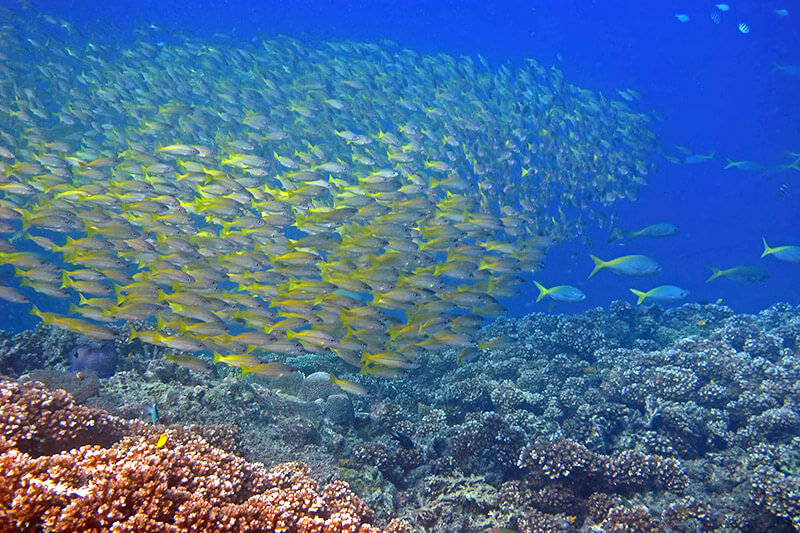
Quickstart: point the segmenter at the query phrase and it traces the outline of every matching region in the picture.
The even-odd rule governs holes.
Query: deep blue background
[[[286,34],[316,38],[366,40],[391,39],[416,51],[482,55],[495,65],[508,60],[519,65],[522,58],[533,57],[545,65],[556,64],[572,83],[608,94],[629,86],[643,93],[637,109],[657,111],[665,120],[655,125],[667,153],[677,153],[674,144],[686,145],[698,153],[717,152],[715,161],[698,165],[673,165],[664,159],[637,201],[618,204],[619,226],[634,229],[662,220],[678,224],[681,233],[669,240],[637,241],[624,247],[607,244],[607,231],[592,231],[593,253],[605,259],[628,253],[648,253],[660,261],[665,270],[657,278],[627,279],[605,271],[587,281],[592,265],[584,242],[569,242],[551,251],[545,270],[535,277],[546,285],[567,283],[579,286],[588,296],[586,303],[558,309],[577,311],[619,299],[634,300],[627,288],[646,289],[664,283],[677,284],[692,291],[688,301],[715,301],[718,297],[738,311],[754,312],[780,300],[800,305],[800,265],[760,258],[762,234],[774,245],[800,244],[800,172],[793,170],[768,178],[749,172],[723,169],[725,158],[758,160],[766,166],[789,161],[786,151],[800,152],[800,78],[772,71],[773,63],[800,65],[800,2],[760,0],[733,3],[718,26],[710,18],[715,2],[669,2],[558,0],[521,2],[335,1],[273,2],[196,0],[180,2],[129,0],[98,2],[48,0],[35,2],[41,9],[80,25],[110,22],[123,29],[150,23],[205,35],[229,31],[244,39],[259,35]],[[772,276],[765,284],[743,284],[723,279],[707,284],[708,264],[727,266],[750,263],[765,267]],[[529,303],[536,293],[531,284],[520,298],[508,303],[512,315],[548,307]],[[739,22],[748,22],[752,31],[745,36],[736,29]],[[680,23],[674,13],[688,13],[690,22]],[[789,17],[777,17],[775,8],[787,8]],[[786,184],[786,195],[779,196],[780,185]]]

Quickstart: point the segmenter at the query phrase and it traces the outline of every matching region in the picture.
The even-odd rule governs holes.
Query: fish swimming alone
[[[595,264],[594,268],[589,275],[589,278],[593,277],[599,271],[606,268],[618,274],[641,277],[652,276],[658,274],[661,270],[661,266],[653,259],[647,256],[641,255],[629,255],[623,256],[607,261],[602,260],[596,256],[589,254]]]
[[[724,269],[709,265],[709,267],[712,271],[712,275],[705,282],[709,282],[720,277],[726,277],[732,280],[747,283],[755,283],[767,280],[769,278],[769,274],[761,268],[755,266],[745,265],[736,266]]]
[[[624,239],[628,241],[641,237],[648,238],[665,238],[675,235],[678,231],[678,226],[669,222],[659,222],[647,226],[639,230],[628,232],[615,228],[612,232],[609,242],[613,242],[619,239]]]
[[[769,246],[765,238],[762,237],[762,239],[764,250],[761,256],[762,258],[771,255],[783,261],[798,263],[800,263],[800,245],[788,245],[773,247]]]
[[[688,296],[689,291],[673,285],[662,285],[649,290],[650,291],[642,291],[634,289],[630,289],[631,292],[638,297],[637,305],[641,305],[645,299],[649,299],[668,302],[678,301],[684,299]]]
[[[562,285],[554,286],[550,288],[546,288],[536,281],[534,280],[535,285],[539,290],[539,294],[536,300],[537,303],[543,299],[543,298],[548,297],[556,301],[573,303],[585,300],[586,296],[580,289],[569,285]]]

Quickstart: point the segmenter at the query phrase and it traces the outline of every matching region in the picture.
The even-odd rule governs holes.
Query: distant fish
[[[688,297],[689,291],[673,285],[662,285],[645,292],[634,289],[629,290],[638,297],[637,305],[641,305],[644,300],[648,298],[659,301],[677,301]]]
[[[763,169],[763,165],[755,161],[746,160],[738,161],[734,161],[728,158],[726,158],[727,163],[724,169],[736,168],[736,169],[748,171],[759,171]]]
[[[785,196],[788,190],[788,183],[783,183],[779,188],[778,193],[781,198]]]
[[[787,245],[775,247],[770,247],[764,237],[762,240],[764,246],[764,250],[761,256],[762,258],[768,255],[772,255],[780,260],[791,262],[800,263],[800,246],[796,245]]]
[[[391,433],[391,438],[398,441],[399,445],[403,448],[408,449],[412,449],[416,448],[416,446],[412,439],[403,433],[395,430]]]
[[[593,277],[599,270],[607,268],[615,273],[632,276],[651,276],[657,274],[661,271],[661,267],[656,261],[649,257],[642,255],[628,255],[605,261],[595,256],[590,254],[595,266],[588,278]]]
[[[701,154],[695,154],[687,155],[683,160],[684,164],[697,164],[712,160],[715,158],[716,153],[714,152],[707,155]]]
[[[289,375],[295,373],[294,369],[282,363],[276,362],[272,362],[270,363],[260,363],[253,365],[241,365],[241,374],[243,377],[251,373],[263,377],[281,377],[285,375]]]
[[[715,10],[716,11],[712,11],[711,16],[712,21],[716,24],[720,24],[721,22],[721,17],[720,12]]]
[[[147,412],[150,417],[152,425],[154,425],[159,421],[160,415],[158,407],[155,402],[148,407]]]
[[[682,23],[685,23],[689,21],[690,19],[688,15],[680,13],[681,14],[675,14],[676,19]]]
[[[750,32],[750,28],[748,24],[743,22],[742,22],[738,24],[738,28],[741,33],[743,34],[747,34]]]
[[[800,77],[800,65],[783,65],[775,63],[772,69],[773,72],[779,72],[791,76],[796,77]]]
[[[469,347],[462,350],[457,355],[457,363],[467,363],[476,360],[480,355],[480,350],[476,348]]]
[[[335,375],[331,374],[330,373],[329,382],[336,385],[345,392],[359,396],[365,397],[369,396],[368,391],[361,385],[351,381],[337,378]]]
[[[789,14],[788,10],[781,8],[779,9],[775,9],[774,12],[778,17],[787,17]]]
[[[723,12],[727,12],[730,8],[729,4],[723,3],[718,3],[720,4],[715,4],[715,6],[718,10]]]
[[[166,444],[168,439],[168,435],[166,433],[162,433],[159,437],[155,447],[158,449],[162,447]]]
[[[508,336],[499,336],[483,341],[481,341],[478,346],[480,350],[498,350],[507,349],[514,345],[514,339]]]
[[[633,89],[627,88],[629,89],[619,90],[616,92],[625,100],[629,102],[637,101],[641,99],[641,94],[637,91]]]
[[[580,289],[569,285],[560,285],[549,288],[546,288],[536,281],[533,281],[539,290],[539,294],[536,301],[538,302],[547,296],[554,300],[561,302],[575,303],[585,300],[586,296]]]
[[[709,266],[713,273],[705,282],[709,282],[720,277],[726,277],[735,281],[750,283],[754,283],[764,281],[769,278],[769,274],[762,269],[754,266],[742,265],[744,266],[735,266],[724,270],[714,266]]]
[[[170,353],[165,356],[165,361],[171,361],[185,368],[199,372],[210,372],[211,368],[206,361],[197,357],[185,355],[178,355]]]
[[[679,228],[674,224],[667,222],[659,222],[646,226],[640,230],[627,233],[624,237],[629,241],[638,237],[651,238],[663,238],[675,235]]]

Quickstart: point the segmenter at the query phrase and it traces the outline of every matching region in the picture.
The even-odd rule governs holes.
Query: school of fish
[[[649,116],[631,109],[628,102],[569,85],[560,71],[529,60],[523,66],[491,68],[483,58],[422,55],[390,43],[324,42],[275,37],[242,41],[219,35],[209,39],[142,28],[123,50],[112,28],[78,29],[64,21],[29,10],[1,11],[0,26],[0,265],[13,270],[16,281],[0,288],[0,298],[26,305],[37,295],[31,312],[49,324],[98,338],[114,338],[125,321],[150,321],[156,328],[132,330],[130,337],[182,352],[214,353],[214,359],[260,375],[282,375],[292,369],[260,360],[261,353],[333,352],[365,373],[394,378],[410,367],[422,351],[448,348],[481,349],[473,337],[486,319],[504,312],[497,299],[516,294],[524,273],[539,270],[550,243],[575,236],[599,215],[590,206],[633,197],[653,169],[650,156],[658,147]],[[203,372],[208,362],[172,355],[173,359]]]

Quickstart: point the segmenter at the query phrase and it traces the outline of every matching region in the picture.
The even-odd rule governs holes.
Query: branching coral
[[[75,405],[65,392],[50,393],[37,384],[20,385],[3,381],[0,385],[0,466],[5,474],[0,480],[0,531],[113,532],[133,531],[178,533],[188,531],[242,532],[269,531],[292,533],[381,533],[380,529],[370,524],[373,512],[341,481],[334,481],[320,491],[305,465],[289,462],[269,469],[212,446],[199,434],[185,429],[167,430],[167,445],[157,447],[158,432],[153,428]],[[389,531],[403,531],[404,525],[395,521]],[[84,445],[73,449],[72,441]]]

